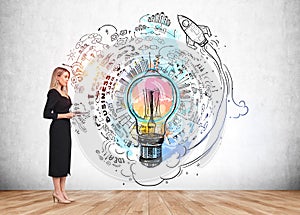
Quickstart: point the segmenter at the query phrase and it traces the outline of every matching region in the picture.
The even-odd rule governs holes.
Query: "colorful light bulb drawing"
[[[147,167],[154,167],[160,164],[162,160],[162,146],[166,133],[166,124],[169,119],[175,112],[177,105],[177,91],[173,82],[168,78],[159,73],[157,69],[148,69],[145,73],[134,80],[129,86],[127,92],[127,106],[130,113],[135,119],[136,123],[135,127],[140,147],[140,162]]]
[[[74,103],[79,107],[78,111],[86,112],[90,115],[79,115],[72,121],[73,129],[76,133],[83,151],[91,163],[100,170],[112,177],[145,186],[155,186],[165,181],[180,176],[183,169],[195,164],[199,167],[203,166],[213,157],[221,142],[224,125],[227,118],[235,119],[248,114],[248,108],[243,100],[236,103],[233,97],[233,81],[227,67],[223,64],[217,52],[220,45],[216,35],[212,36],[208,26],[198,25],[193,20],[181,15],[177,15],[179,29],[164,24],[163,19],[148,19],[152,14],[148,14],[140,18],[137,28],[119,31],[114,25],[104,25],[95,33],[84,35],[78,42],[70,55],[68,65],[72,66],[72,83],[75,93]],[[156,61],[149,58],[156,56]],[[78,73],[78,68],[85,70]]]

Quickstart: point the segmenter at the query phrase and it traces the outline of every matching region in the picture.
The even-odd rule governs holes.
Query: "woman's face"
[[[69,79],[69,73],[65,71],[65,72],[60,75],[62,76],[58,76],[57,79],[60,85],[64,87],[66,87]]]

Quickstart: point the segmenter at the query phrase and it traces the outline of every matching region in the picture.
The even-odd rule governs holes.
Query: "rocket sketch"
[[[179,15],[177,16],[180,26],[186,35],[186,41],[188,46],[194,49],[196,49],[195,43],[196,43],[202,47],[208,43],[208,41],[205,36],[206,35],[211,36],[211,34],[210,30],[208,26],[200,25],[198,25],[195,23],[190,19],[185,16],[181,15]]]

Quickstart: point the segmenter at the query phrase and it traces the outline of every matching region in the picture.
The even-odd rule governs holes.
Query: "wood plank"
[[[171,213],[167,206],[166,205],[164,201],[159,194],[158,191],[148,191],[149,193],[148,201],[149,203],[149,215],[156,215],[158,214],[171,215]]]
[[[149,213],[148,204],[149,206],[149,201],[148,197],[149,193],[148,191],[139,191],[135,200],[131,206],[126,214],[127,215],[148,215]]]
[[[116,191],[114,195],[110,196],[107,200],[94,203],[96,205],[88,211],[87,212],[86,214],[93,215],[102,215],[106,214],[111,210],[120,202],[129,195],[130,197],[131,191]]]
[[[173,215],[179,215],[186,214],[186,215],[193,214],[186,208],[182,202],[182,198],[179,198],[174,195],[173,196],[173,192],[164,191],[160,191],[159,194],[164,201],[170,211]]]
[[[132,207],[134,201],[135,201],[137,194],[138,191],[130,191],[130,194],[127,190],[128,195],[123,195],[123,198],[116,204],[115,204],[113,208],[106,213],[110,215],[115,215],[126,214],[130,207]],[[126,191],[122,191],[125,192],[126,194]]]
[[[181,201],[185,208],[192,214],[198,214],[209,215],[213,214],[211,213],[203,207],[206,206],[202,203],[198,201],[196,201],[189,199],[187,195],[184,195],[185,191],[168,191],[169,195],[173,195],[178,199],[176,200]],[[187,190],[186,192],[188,192]]]

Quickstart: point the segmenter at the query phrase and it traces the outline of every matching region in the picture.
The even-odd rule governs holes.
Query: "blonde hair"
[[[59,85],[57,80],[56,78],[61,76],[64,72],[67,72],[69,75],[70,78],[70,73],[67,69],[60,67],[56,67],[58,68],[55,68],[52,74],[50,86],[50,89],[55,89],[60,91],[67,95],[68,95],[68,86],[64,87],[63,86],[60,90],[59,88]]]

